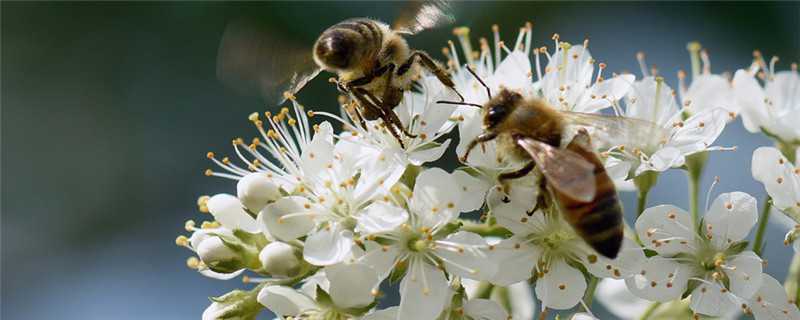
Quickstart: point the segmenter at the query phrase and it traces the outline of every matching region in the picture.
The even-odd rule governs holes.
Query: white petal
[[[684,109],[689,109],[693,113],[715,108],[722,108],[727,111],[738,112],[737,106],[734,100],[734,94],[732,84],[726,79],[720,75],[708,74],[702,74],[694,77],[683,99],[684,103],[689,103]]]
[[[463,307],[465,315],[466,315],[476,320],[508,320],[508,314],[505,309],[496,302],[492,300],[484,299],[474,299],[466,302]]]
[[[727,119],[730,119],[726,110],[719,108],[714,108],[701,111],[683,121],[683,125],[673,132],[672,136],[669,140],[668,145],[679,149],[682,155],[688,155],[708,149],[710,145],[714,143],[725,127]]]
[[[357,218],[357,225],[355,231],[365,235],[392,231],[407,221],[409,216],[407,212],[401,208],[387,203],[379,202],[374,202],[365,209]]]
[[[532,212],[529,216],[528,212],[532,211],[535,205],[535,197],[531,197],[532,202],[527,202],[511,201],[507,203],[502,203],[492,208],[492,212],[496,218],[498,224],[512,231],[514,234],[523,235],[534,233],[541,230],[547,223],[543,213],[540,211]],[[515,191],[512,188],[512,193]]]
[[[497,262],[498,268],[495,274],[490,281],[494,284],[502,286],[507,286],[531,278],[533,269],[540,257],[542,249],[529,243],[523,238],[510,238],[502,241],[494,247],[494,258]]]
[[[265,306],[271,311],[277,315],[284,316],[292,316],[297,315],[304,311],[308,310],[317,309],[315,302],[308,297],[290,287],[282,286],[268,286],[260,290],[257,298],[258,302]]]
[[[758,215],[756,199],[746,193],[738,192],[720,194],[714,201],[705,216],[703,221],[706,225],[706,231],[713,235],[712,241],[717,245],[717,248],[724,248],[732,242],[743,240],[748,234],[757,221]]]
[[[313,212],[310,210],[315,209],[306,198],[295,196],[289,196],[279,200],[266,206],[260,213],[258,217],[260,223],[265,226],[269,233],[279,239],[287,241],[292,240],[307,234],[315,225]]]
[[[766,122],[768,117],[767,113],[767,109],[765,105],[765,96],[764,91],[752,74],[745,70],[738,70],[735,74],[732,83],[737,105],[741,112],[743,123],[746,129],[751,132],[761,132],[761,126]]]
[[[420,217],[424,226],[432,227],[439,224],[448,222],[459,214],[459,203],[461,196],[460,189],[458,184],[452,175],[439,168],[432,168],[422,172],[417,176],[412,197],[409,204],[411,211]]]
[[[532,81],[529,77],[531,70],[531,66],[529,58],[522,51],[514,50],[513,52],[504,58],[502,62],[498,65],[493,76],[486,80],[492,83],[491,87],[498,87],[501,85],[511,90],[518,90],[521,92],[526,92],[531,90]]]
[[[474,177],[462,170],[455,170],[453,175],[460,187],[462,195],[468,195],[463,197],[459,203],[460,206],[459,211],[464,212],[468,212],[480,209],[483,205],[486,193],[493,186],[485,180]]]
[[[789,302],[789,299],[783,286],[774,278],[768,274],[764,274],[762,284],[758,291],[748,302],[748,306],[752,311],[756,320],[769,320],[800,319],[800,312],[795,304]]]
[[[333,162],[334,158],[334,146],[332,140],[333,130],[331,126],[328,122],[320,124],[319,129],[314,135],[311,142],[305,147],[300,160],[300,165],[303,171],[305,177],[315,176],[324,171],[327,166]]]
[[[219,194],[212,197],[208,200],[207,206],[210,212],[218,222],[219,222],[226,228],[232,230],[239,229],[251,233],[255,233],[259,231],[259,227],[254,218],[245,212],[239,199],[231,195],[225,194]]]
[[[639,237],[647,248],[652,249],[665,256],[669,256],[683,252],[689,253],[694,252],[695,238],[695,234],[692,230],[692,224],[690,215],[681,209],[670,205],[661,205],[646,209],[636,221],[635,228]]]
[[[366,241],[365,245],[367,253],[359,258],[359,262],[372,267],[378,274],[381,280],[382,279],[386,278],[390,273],[394,267],[401,250],[397,246],[393,245],[392,246],[379,244],[373,241]]]
[[[753,251],[744,251],[726,262],[725,272],[729,278],[731,292],[739,297],[746,298],[750,297],[758,290],[762,283],[763,262],[761,258],[756,255]]]
[[[590,89],[590,93],[585,96],[586,102],[576,109],[588,113],[597,111],[611,106],[615,102],[621,99],[627,94],[635,80],[635,76],[631,74],[623,74],[594,84]]]
[[[222,273],[216,272],[210,269],[204,269],[197,271],[202,275],[211,278],[219,280],[229,280],[239,276],[241,274],[245,271],[245,269],[241,269],[237,271],[230,273]]]
[[[588,256],[582,257],[583,265],[587,267],[588,271],[598,277],[619,279],[624,278],[641,271],[641,266],[646,260],[645,254],[640,246],[630,239],[624,237],[622,247],[616,259],[610,259],[592,252]]]
[[[396,305],[395,306],[380,310],[379,309],[364,316],[361,320],[396,320],[399,309]]]
[[[736,297],[731,293],[716,283],[710,282],[704,282],[692,291],[690,302],[690,308],[697,313],[709,316],[721,316],[731,310],[734,310],[740,307]]]
[[[537,297],[542,301],[542,306],[548,308],[562,310],[571,308],[578,304],[585,292],[587,285],[582,273],[569,265],[561,259],[557,259],[551,263],[543,277],[537,280],[535,289]]]
[[[660,149],[651,155],[647,161],[642,163],[635,173],[637,176],[646,171],[653,171],[662,172],[670,168],[683,165],[685,160],[679,149],[671,146],[667,146]]]
[[[800,169],[793,166],[781,153],[778,149],[771,147],[760,147],[753,152],[752,163],[752,174],[755,179],[763,183],[768,194],[772,197],[774,206],[782,210],[794,207],[800,208],[800,176],[795,171]]]
[[[596,299],[615,316],[620,319],[634,319],[643,314],[651,303],[632,294],[629,290],[624,280],[618,279],[603,279],[598,285],[596,289]]]
[[[510,303],[513,319],[533,319],[536,307],[536,303],[533,296],[533,292],[531,287],[526,280],[508,286],[510,299]]]
[[[486,241],[480,236],[474,233],[461,231],[450,235],[444,239],[436,241],[434,250],[437,257],[443,260],[446,270],[451,274],[467,278],[482,280],[487,280],[495,274],[496,270],[496,262],[491,259]]]
[[[353,243],[352,232],[348,230],[343,230],[339,224],[331,223],[329,225],[315,232],[313,232],[306,238],[303,254],[305,260],[314,265],[325,266],[335,264],[343,261],[350,256]]]
[[[401,280],[400,289],[401,301],[399,307],[398,320],[435,319],[443,310],[447,301],[449,288],[444,273],[425,262],[419,260],[413,261],[409,264],[409,273]]]
[[[672,260],[663,258],[659,256],[650,257],[643,265],[639,273],[626,279],[626,284],[631,293],[641,298],[653,301],[663,302],[678,299],[685,290],[688,284],[688,280],[691,275],[690,270],[688,266],[677,263]]]
[[[374,300],[373,291],[378,283],[378,276],[374,269],[366,265],[357,263],[351,264],[336,264],[325,268],[325,273],[330,282],[330,295],[335,305],[341,308],[356,308],[368,305]]]
[[[673,91],[664,81],[658,81],[652,77],[646,77],[634,83],[626,98],[626,112],[627,116],[637,118],[658,124],[663,125],[679,111],[677,104],[673,95]]]
[[[256,172],[248,175],[239,180],[237,184],[237,195],[242,204],[252,212],[257,213],[269,202],[275,201],[281,197],[278,185],[263,172]]]

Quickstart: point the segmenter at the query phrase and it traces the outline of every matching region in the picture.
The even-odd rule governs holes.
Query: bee
[[[366,130],[366,121],[381,119],[391,134],[402,144],[400,134],[410,137],[417,137],[404,127],[393,110],[401,102],[404,91],[409,90],[424,68],[434,75],[447,87],[451,88],[463,100],[456,90],[450,75],[439,63],[423,51],[410,48],[404,37],[454,21],[445,1],[410,1],[392,26],[377,20],[366,18],[347,19],[332,26],[322,32],[311,49],[303,53],[282,45],[275,36],[234,25],[227,30],[220,47],[218,73],[223,80],[239,86],[246,82],[261,88],[269,95],[280,89],[287,93],[278,102],[283,103],[287,96],[293,96],[322,71],[334,72],[338,77],[331,79],[340,92],[350,97],[359,106],[349,115]]]
[[[594,151],[586,126],[601,136],[616,137],[630,137],[633,131],[660,133],[661,129],[650,122],[626,118],[556,110],[541,99],[526,98],[518,93],[504,88],[493,98],[488,87],[478,78],[479,82],[485,86],[490,99],[485,105],[446,101],[438,103],[463,104],[481,107],[484,113],[483,124],[484,131],[468,144],[466,152],[460,160],[465,163],[472,149],[494,139],[497,144],[497,153],[526,164],[517,171],[503,173],[497,178],[501,184],[506,185],[507,180],[525,177],[537,167],[542,174],[542,184],[550,193],[552,202],[557,205],[565,219],[582,239],[601,255],[611,258],[616,257],[621,247],[623,238],[623,214],[612,179],[607,174],[602,162]],[[571,127],[580,127],[567,146],[561,147]],[[536,208],[527,213],[533,214]],[[468,68],[476,78],[475,72]],[[537,201],[538,207],[542,201]]]

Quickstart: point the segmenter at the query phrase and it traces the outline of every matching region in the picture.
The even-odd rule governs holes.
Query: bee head
[[[522,95],[504,88],[500,90],[498,95],[494,97],[484,105],[484,129],[490,129],[494,128],[505,120],[514,110],[519,102],[523,100]]]
[[[319,38],[315,44],[314,49],[314,58],[317,63],[325,69],[332,70],[344,70],[350,68],[353,61],[358,61],[358,42],[354,35],[347,32],[349,30],[329,29],[324,32]]]

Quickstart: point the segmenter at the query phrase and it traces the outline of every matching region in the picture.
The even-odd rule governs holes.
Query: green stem
[[[462,220],[463,225],[461,226],[461,230],[475,233],[480,235],[484,237],[492,236],[504,238],[510,237],[512,234],[509,230],[501,226],[496,224],[492,225],[485,223],[479,223],[467,220]]]
[[[661,305],[661,302],[654,302],[648,307],[639,319],[642,320],[646,320],[650,318]]]
[[[648,195],[649,194],[649,190],[640,190],[637,194],[637,218],[640,216],[645,209],[646,204]]]
[[[636,216],[639,217],[645,209],[648,194],[650,190],[657,182],[658,172],[652,171],[647,171],[634,178],[634,183],[636,186],[638,191],[637,194],[637,211]]]
[[[752,249],[757,255],[762,256],[763,245],[766,228],[769,219],[769,215],[771,206],[771,197],[767,196],[765,199],[762,210],[761,215]]]
[[[800,297],[800,253],[795,253],[791,263],[788,270],[788,274],[786,279],[784,283],[784,286],[789,298],[789,301],[794,301],[794,303],[800,305],[800,299],[797,298]]]
[[[708,156],[708,152],[700,152],[687,156],[686,163],[689,181],[690,211],[695,232],[697,232],[700,220],[699,203],[699,192],[700,182],[704,167]]]
[[[596,288],[599,283],[602,279],[598,279],[600,278],[594,276],[590,276],[590,282],[589,280],[588,286],[583,299],[587,309],[586,311],[586,312],[590,312],[590,310],[588,310],[591,306],[593,302],[593,299]]]

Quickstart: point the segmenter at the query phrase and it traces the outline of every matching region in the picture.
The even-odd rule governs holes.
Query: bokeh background
[[[2,10],[2,294],[1,319],[197,319],[212,297],[242,286],[241,282],[208,280],[184,266],[190,252],[173,244],[186,219],[203,219],[194,205],[198,195],[235,191],[232,181],[203,177],[206,150],[228,154],[230,138],[255,134],[246,117],[250,112],[277,109],[255,97],[240,96],[221,85],[214,75],[218,42],[228,22],[244,17],[252,18],[293,39],[310,44],[324,28],[348,17],[365,16],[391,21],[402,4],[365,2],[309,3],[220,3],[208,2],[152,3],[19,3],[3,1]],[[753,48],[781,58],[780,69],[800,58],[800,5],[796,3],[578,3],[473,2],[454,4],[458,24],[470,26],[474,36],[488,36],[492,23],[498,23],[505,38],[510,40],[525,21],[534,21],[534,44],[551,45],[550,35],[557,31],[565,41],[579,42],[590,36],[590,49],[596,60],[607,63],[611,71],[638,70],[634,56],[637,51],[647,51],[649,63],[656,64],[674,88],[676,70],[689,68],[686,41],[698,40],[710,51],[713,72],[732,71],[749,65]],[[727,128],[717,144],[738,147],[738,151],[713,153],[701,190],[704,194],[715,175],[722,178],[714,193],[742,190],[763,200],[764,188],[750,177],[751,150],[771,143],[763,136],[746,133],[738,119]],[[663,175],[651,195],[649,205],[668,203],[689,207],[685,174],[676,170]],[[768,272],[782,280],[792,252],[781,244],[784,230],[773,224],[767,236]],[[333,108],[335,92],[322,77],[301,94],[303,102],[315,109]],[[438,51],[452,35],[448,27],[424,33],[409,41],[441,58]],[[628,216],[635,207],[635,194],[622,195]],[[611,318],[595,303],[600,318]]]

